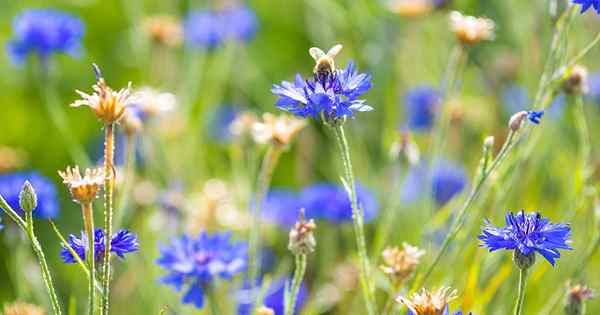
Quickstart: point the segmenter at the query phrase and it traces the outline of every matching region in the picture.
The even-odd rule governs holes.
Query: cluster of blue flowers
[[[56,10],[44,9],[29,9],[16,16],[13,21],[13,26],[14,36],[8,43],[7,48],[8,54],[12,62],[16,64],[22,64],[30,53],[35,53],[44,63],[53,53],[64,53],[74,56],[78,55],[82,50],[82,46],[81,42],[84,34],[84,26],[80,19],[70,14]]]
[[[570,241],[571,229],[567,224],[553,224],[547,219],[542,217],[539,213],[535,212],[527,214],[523,210],[515,215],[511,212],[507,212],[505,218],[506,227],[497,227],[492,225],[486,219],[486,225],[483,229],[482,233],[479,237],[483,246],[488,248],[492,251],[503,249],[518,251],[523,255],[529,255],[536,252],[543,256],[548,262],[554,266],[556,259],[560,257],[559,249],[564,249],[568,250],[572,249],[569,245]]]
[[[127,230],[122,229],[112,235],[111,240],[111,246],[110,251],[119,257],[124,259],[124,254],[138,251],[139,247],[137,236]],[[68,236],[68,240],[69,245],[76,253],[82,261],[86,261],[86,256],[88,240],[86,233],[82,231],[80,238],[72,234]],[[105,234],[103,229],[96,229],[94,232],[94,260],[99,263],[103,261],[105,250]],[[70,264],[78,262],[72,254],[70,250],[63,244],[60,254],[64,262]]]
[[[7,202],[19,215],[23,216],[24,214],[19,204],[19,194],[25,181],[29,181],[34,188],[37,196],[37,206],[33,212],[34,217],[42,219],[53,219],[59,216],[59,207],[58,196],[56,188],[52,181],[38,173],[33,172],[19,172],[0,174],[0,194],[4,197]]]
[[[269,222],[274,223],[286,228],[290,227],[297,221],[299,213],[299,209],[304,208],[306,218],[311,219],[321,219],[335,224],[339,224],[352,221],[352,212],[351,203],[347,193],[342,186],[329,183],[318,183],[306,187],[299,192],[281,189],[274,189],[267,195],[263,204],[263,208],[262,212],[263,218]],[[357,197],[359,205],[363,212],[365,222],[370,222],[376,217],[378,210],[378,203],[373,193],[358,183],[357,188]]]
[[[218,47],[229,41],[247,42],[253,38],[258,28],[258,20],[254,11],[250,8],[246,6],[233,6],[218,10],[205,9],[193,11],[189,13],[183,24],[186,42],[189,46],[197,48],[210,49]]]
[[[263,301],[263,305],[273,310],[275,314],[284,314],[284,299],[286,283],[291,283],[291,279],[279,278],[272,281],[266,289]],[[261,289],[260,281],[258,285],[252,287],[247,283],[237,292],[236,297],[238,305],[238,315],[251,315],[254,309],[257,296]],[[300,313],[300,310],[305,303],[308,296],[308,291],[303,282],[298,293],[295,308],[295,314]]]
[[[315,75],[313,79],[305,80],[298,73],[294,82],[283,81],[280,85],[275,84],[271,91],[280,98],[276,101],[276,106],[281,109],[303,118],[310,116],[318,120],[322,115],[327,122],[346,117],[353,117],[355,112],[362,112],[374,110],[371,106],[367,105],[365,100],[359,99],[359,97],[368,91],[372,87],[371,76],[364,73],[360,73],[355,69],[354,65],[351,61],[345,69],[338,69],[330,75],[321,80]]]
[[[248,262],[247,253],[247,243],[231,241],[231,233],[219,233],[212,235],[203,232],[195,238],[185,235],[174,239],[169,246],[160,246],[160,258],[155,262],[169,273],[162,278],[160,282],[173,286],[178,292],[185,285],[189,286],[181,301],[185,304],[192,304],[198,308],[202,308],[204,304],[204,292],[214,279],[218,277],[225,279],[229,279],[245,270]]]
[[[574,5],[575,4],[579,4],[582,6],[581,10],[581,14],[593,7],[599,15],[600,13],[600,0],[573,0]]]

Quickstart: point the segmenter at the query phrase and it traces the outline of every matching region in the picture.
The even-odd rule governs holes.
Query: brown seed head
[[[69,189],[74,201],[81,204],[91,203],[96,197],[98,192],[102,187],[104,180],[104,173],[102,168],[86,169],[83,177],[81,176],[78,165],[73,168],[67,167],[65,171],[60,171],[58,172],[64,183]]]

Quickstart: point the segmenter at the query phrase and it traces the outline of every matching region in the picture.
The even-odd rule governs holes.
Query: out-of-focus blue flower
[[[56,218],[59,214],[59,210],[58,195],[54,183],[47,178],[34,171],[29,172],[19,172],[0,174],[0,193],[11,207],[22,217],[24,214],[19,205],[19,195],[24,183],[28,180],[35,190],[37,197],[37,206],[33,212],[34,217],[45,219],[51,219]]]
[[[579,4],[582,6],[581,10],[581,14],[593,7],[599,15],[600,13],[600,0],[573,0],[574,5],[575,4]]]
[[[294,82],[283,81],[280,85],[275,84],[272,88],[271,92],[280,97],[276,103],[277,107],[300,117],[304,117],[311,116],[317,120],[322,114],[327,121],[347,117],[353,117],[356,111],[361,112],[370,111],[374,109],[365,103],[367,102],[358,98],[372,87],[371,76],[364,73],[360,73],[355,69],[354,65],[351,61],[345,69],[337,69],[333,74],[328,76],[323,81],[315,79],[305,81],[298,73]]]
[[[502,104],[505,110],[506,114],[511,115],[514,113],[527,109],[530,105],[531,101],[526,88],[520,85],[516,84],[509,84],[503,88],[500,95]]]
[[[56,10],[44,9],[30,9],[24,11],[15,17],[13,21],[13,27],[14,35],[7,45],[8,54],[12,62],[16,64],[22,64],[26,59],[28,54],[34,53],[44,62],[54,53],[64,53],[75,56],[81,52],[82,48],[81,42],[84,32],[84,26],[80,19],[70,14]]]
[[[217,277],[229,279],[245,270],[247,266],[247,243],[231,241],[231,233],[217,233],[212,236],[203,231],[199,236],[195,238],[185,235],[174,239],[170,246],[160,246],[160,258],[155,262],[169,273],[160,279],[160,283],[171,285],[178,291],[182,289],[184,285],[188,286],[187,290],[182,299],[183,304],[192,304],[198,308],[202,308],[204,304],[204,289]]]
[[[208,131],[209,135],[214,139],[219,142],[226,143],[232,140],[232,132],[231,134],[230,126],[240,112],[239,108],[237,106],[225,104],[220,106],[208,117],[210,119],[207,121]]]
[[[406,110],[407,122],[409,128],[413,130],[427,130],[431,128],[434,122],[436,112],[441,104],[441,95],[435,88],[428,86],[420,86],[409,91],[405,96],[404,101]]]
[[[284,296],[286,279],[281,278],[273,281],[266,290],[263,302],[263,305],[272,309],[276,315],[284,315]],[[260,290],[260,285],[250,288],[247,282],[242,289],[237,293],[238,307],[238,315],[248,315],[252,314],[256,297]],[[308,295],[308,291],[304,285],[302,282],[297,297],[294,314],[299,314],[302,307],[305,303]],[[291,283],[291,279],[286,280]]]
[[[528,111],[527,113],[527,117],[529,121],[535,124],[540,124],[542,118],[545,112],[543,110],[541,111]]]
[[[442,206],[452,199],[456,195],[463,191],[467,183],[467,178],[464,169],[457,164],[447,161],[435,161],[432,173],[432,190],[433,196],[438,205]]]
[[[214,10],[204,9],[192,11],[185,20],[183,24],[185,37],[186,42],[192,47],[209,49],[218,47],[228,40],[233,40],[243,42],[247,42],[253,38],[258,28],[258,20],[254,11],[250,8],[246,6],[231,6],[220,10]]]
[[[337,224],[352,221],[352,209],[350,199],[343,186],[330,183],[318,183],[307,187],[301,191],[301,202],[302,206],[306,211],[307,218],[317,218],[326,220]],[[356,188],[358,205],[363,212],[365,222],[370,222],[376,217],[378,209],[378,204],[372,192],[365,188],[361,185],[357,183]]]
[[[111,252],[124,259],[124,254],[138,251],[139,247],[137,236],[127,230],[123,229],[112,235],[111,240]],[[81,260],[86,261],[86,256],[88,240],[86,234],[83,230],[80,237],[70,234],[67,241],[72,248],[77,254]],[[96,262],[100,262],[103,260],[105,249],[105,232],[101,229],[96,229],[94,232],[94,258]],[[77,263],[76,259],[63,243],[61,244],[62,248],[60,254],[65,263]]]
[[[559,249],[564,249],[568,250],[572,249],[569,245],[570,241],[571,229],[569,225],[565,224],[554,224],[536,212],[527,214],[522,210],[515,215],[511,212],[507,212],[505,218],[506,226],[502,227],[493,226],[487,219],[482,233],[478,238],[482,241],[481,246],[486,247],[491,251],[502,249],[513,250],[518,250],[521,254],[526,255],[536,252],[542,255],[550,264],[554,266],[555,260],[560,257]]]
[[[600,103],[600,71],[591,74],[588,79],[588,84],[589,90],[587,95],[594,101],[597,103]]]
[[[299,216],[299,211],[303,206],[298,193],[290,190],[280,189],[272,189],[264,199],[262,209],[262,217],[268,222],[273,223],[288,228],[294,225]],[[316,218],[314,213],[304,213],[307,219]]]

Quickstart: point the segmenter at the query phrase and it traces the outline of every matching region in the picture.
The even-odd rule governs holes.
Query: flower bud
[[[24,212],[32,212],[37,206],[37,196],[35,191],[33,187],[29,181],[26,181],[23,186],[19,194],[19,204],[21,208]]]
[[[588,78],[588,71],[586,67],[580,65],[576,65],[566,73],[564,78],[563,85],[563,89],[566,93],[571,94],[584,94],[588,93],[589,89]]]
[[[520,127],[523,121],[527,116],[527,112],[525,111],[521,111],[516,113],[512,116],[511,117],[509,121],[509,128],[514,132],[516,132]]]
[[[493,136],[489,136],[485,138],[484,142],[484,146],[486,149],[490,149],[493,148],[494,144],[494,138]]]
[[[567,284],[567,294],[565,302],[564,310],[566,315],[581,315],[585,314],[585,306],[584,302],[595,297],[595,293],[593,290],[586,286],[579,284],[572,286],[569,284]]]
[[[313,232],[316,228],[316,225],[313,220],[305,221],[304,213],[304,209],[301,209],[299,219],[291,230],[290,229],[289,238],[288,249],[295,255],[305,255],[310,253],[314,251],[316,246],[316,240],[314,236]]]
[[[535,262],[535,253],[531,251],[528,255],[522,254],[518,249],[513,251],[513,260],[515,264],[519,269],[524,270],[525,270],[531,267]]]

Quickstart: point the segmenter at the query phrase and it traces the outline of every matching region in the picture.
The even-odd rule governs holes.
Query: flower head
[[[129,108],[130,107],[137,109],[140,113],[141,118],[145,119],[145,118],[159,115],[163,113],[172,112],[176,107],[177,101],[175,95],[171,93],[158,91],[149,87],[143,87],[135,91],[135,98],[131,100]]]
[[[415,294],[409,298],[400,296],[395,300],[398,302],[405,305],[413,315],[444,315],[448,314],[448,302],[456,298],[456,290],[453,290],[449,287],[440,287],[438,290],[431,292],[423,288],[420,292]]]
[[[252,133],[254,140],[258,143],[265,143],[269,142],[278,146],[288,146],[298,133],[307,125],[305,120],[283,115],[276,116],[270,113],[265,113],[262,118],[262,122],[256,122],[252,127]]]
[[[450,13],[450,26],[456,37],[462,44],[476,44],[483,40],[492,40],[495,36],[494,32],[495,24],[492,20],[485,18],[469,16],[463,16],[460,12],[454,11]]]
[[[387,6],[388,10],[394,13],[396,13],[403,17],[417,17],[425,15],[433,11],[434,7],[433,1],[429,0],[395,0],[387,2]]]
[[[218,47],[231,40],[243,42],[247,42],[253,38],[258,28],[258,21],[256,15],[252,9],[246,6],[229,6],[218,10],[207,10],[205,9],[192,11],[183,23],[184,27],[185,41],[192,47],[209,49]]]
[[[175,17],[164,15],[146,17],[143,22],[143,29],[149,38],[155,43],[170,47],[176,47],[182,44],[183,38],[183,30],[180,21]]]
[[[573,0],[574,5],[575,4],[579,4],[582,6],[581,10],[581,14],[593,7],[594,11],[595,9],[598,14],[600,14],[600,0]]]
[[[258,123],[258,119],[254,113],[248,111],[244,111],[236,115],[234,119],[229,123],[228,130],[230,134],[237,138],[243,138],[252,134],[253,130],[255,124]]]
[[[176,290],[180,290],[185,284],[189,285],[187,291],[181,300],[185,304],[193,304],[198,308],[202,308],[204,303],[203,294],[203,287],[211,282],[217,277],[229,279],[245,270],[247,266],[247,243],[232,241],[230,233],[219,233],[211,235],[203,232],[194,238],[184,235],[173,240],[170,246],[160,246],[160,258],[155,262],[169,273],[159,281],[165,284],[172,285]]]
[[[61,11],[45,9],[30,9],[21,13],[14,18],[13,23],[14,37],[8,42],[7,49],[9,56],[13,63],[20,64],[24,62],[30,53],[35,53],[44,63],[53,53],[64,53],[74,56],[80,53],[82,47],[81,43],[84,31],[84,26],[80,19],[70,14]]]
[[[45,311],[41,308],[35,305],[30,304],[21,302],[15,302],[10,304],[6,304],[3,309],[3,314],[6,315],[44,315]]]
[[[494,226],[487,220],[479,239],[482,243],[481,246],[489,248],[490,251],[501,249],[513,250],[524,256],[529,256],[536,252],[542,255],[550,264],[555,265],[555,259],[560,257],[559,249],[564,249],[568,250],[572,249],[569,245],[570,241],[571,229],[568,225],[551,223],[548,219],[542,217],[539,213],[535,212],[527,214],[522,210],[515,215],[511,212],[507,212],[505,218],[506,226],[502,227],[498,227]]]
[[[73,168],[67,167],[66,171],[58,171],[59,175],[63,179],[63,183],[67,185],[74,201],[81,204],[91,203],[96,197],[98,192],[102,187],[104,180],[104,174],[102,168],[90,169],[86,169],[83,177],[81,176],[78,165]]]
[[[429,86],[420,86],[409,91],[404,98],[404,102],[406,107],[407,123],[409,128],[413,130],[426,130],[431,128],[435,118],[435,114],[441,104],[441,95],[437,90]]]
[[[587,68],[581,65],[574,65],[570,70],[566,72],[563,81],[563,90],[568,94],[587,94],[589,91],[589,74]]]
[[[96,73],[97,82],[93,87],[94,93],[91,95],[85,93],[78,90],[75,91],[83,98],[75,101],[70,105],[73,107],[78,107],[83,105],[88,106],[92,109],[98,118],[106,125],[116,123],[125,115],[125,108],[129,105],[131,92],[131,82],[129,82],[128,87],[117,92],[112,90],[106,83],[100,72],[99,68],[94,64],[93,66]]]
[[[520,128],[526,117],[533,124],[541,124],[541,119],[545,113],[544,109],[540,111],[521,111],[514,114],[511,117],[509,121],[509,128],[514,132],[520,129]]]
[[[458,194],[463,191],[467,184],[467,177],[463,168],[457,164],[443,160],[434,163],[432,171],[432,191],[434,200],[436,201],[438,205],[443,206]]]
[[[0,175],[0,193],[10,206],[22,216],[24,215],[19,202],[19,195],[25,182],[28,180],[35,190],[37,198],[37,206],[33,211],[33,216],[42,219],[47,219],[56,218],[59,213],[58,195],[54,183],[47,178],[36,172],[14,172]]]
[[[123,229],[112,235],[111,240],[111,246],[110,251],[121,258],[124,258],[124,254],[138,251],[139,247],[137,236],[127,230]],[[86,261],[86,254],[88,251],[88,239],[86,233],[82,231],[80,237],[70,234],[67,241],[71,247],[77,254],[82,261]],[[105,232],[101,229],[96,229],[94,232],[94,260],[100,263],[103,259],[105,251]],[[70,264],[78,262],[72,254],[70,250],[63,244],[60,254],[64,262]]]
[[[396,282],[400,282],[405,280],[415,271],[420,259],[426,252],[422,250],[403,242],[403,248],[395,247],[390,247],[385,249],[382,254],[383,258],[383,265],[380,267],[383,272]]]
[[[315,224],[313,219],[306,221],[304,216],[304,209],[301,208],[299,218],[295,225],[291,229],[289,235],[289,239],[288,248],[294,255],[307,254],[312,253],[315,249],[316,245],[316,241],[313,233],[316,228],[316,224]]]
[[[366,101],[358,98],[372,87],[371,76],[364,73],[360,73],[355,69],[354,65],[351,61],[345,69],[336,69],[332,75],[325,76],[325,79],[319,79],[316,74],[314,79],[305,81],[298,73],[293,83],[284,81],[279,85],[275,84],[271,90],[275,95],[279,96],[276,106],[281,109],[300,117],[306,117],[311,116],[316,119],[321,116],[328,122],[336,121],[348,117],[353,117],[356,111],[360,112],[371,111],[373,108],[366,104]]]
[[[276,315],[284,314],[284,298],[286,285],[286,281],[291,283],[291,279],[281,278],[275,278],[266,289],[263,302],[265,307],[272,309]],[[252,314],[257,297],[260,293],[261,287],[260,282],[252,288],[247,281],[241,290],[237,292],[238,310],[237,315],[248,315]],[[302,307],[307,302],[308,291],[303,282],[299,290],[295,307],[294,308],[295,310],[294,314],[299,314]],[[287,286],[288,290],[292,289]]]

